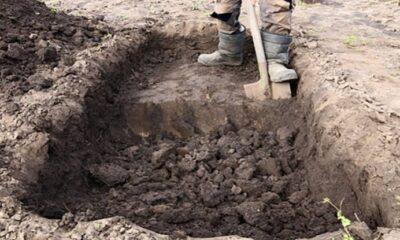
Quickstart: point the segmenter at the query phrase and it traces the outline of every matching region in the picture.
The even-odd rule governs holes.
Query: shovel
[[[260,30],[258,27],[256,15],[254,6],[251,0],[247,0],[248,6],[248,14],[250,23],[250,27],[254,44],[256,54],[257,58],[258,66],[260,77],[259,81],[252,83],[244,85],[245,95],[249,98],[262,101],[268,97],[272,97],[272,99],[276,99],[291,98],[290,82],[276,83],[270,83],[268,72],[268,65],[266,59],[263,45]]]

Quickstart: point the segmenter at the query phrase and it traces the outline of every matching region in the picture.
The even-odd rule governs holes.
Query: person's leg
[[[239,30],[241,25],[238,19],[239,19],[242,1],[240,0],[216,0],[215,9],[211,16],[219,20],[218,23],[219,31],[228,34],[233,34]]]
[[[219,20],[218,22],[219,34],[219,41],[218,50],[210,54],[201,54],[199,57],[198,62],[208,66],[223,65],[238,65],[242,64],[243,60],[243,47],[245,39],[245,28],[240,24],[239,19],[241,5],[242,1],[240,0],[216,0],[215,11],[211,16]]]
[[[292,2],[291,0],[260,0],[262,27],[262,36],[267,59],[269,63],[269,73],[272,81],[279,82],[287,81],[297,79],[297,75],[295,71],[287,68],[289,61],[289,47],[292,41],[292,37],[290,36],[291,28]]]

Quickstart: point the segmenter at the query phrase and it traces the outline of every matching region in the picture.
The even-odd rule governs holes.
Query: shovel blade
[[[250,98],[251,99],[262,101],[266,99],[267,99],[267,93],[265,87],[265,83],[261,80],[258,81],[253,83],[252,83],[244,85],[244,88],[246,97]]]

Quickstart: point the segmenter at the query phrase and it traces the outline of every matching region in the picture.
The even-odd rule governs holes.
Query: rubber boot
[[[245,28],[243,27],[239,32],[232,34],[228,34],[220,32],[219,35],[219,41],[218,50],[210,54],[201,54],[198,59],[198,62],[204,65],[209,66],[216,66],[220,65],[237,66],[243,64],[243,49],[245,41]]]
[[[281,82],[293,80],[298,79],[298,76],[295,70],[287,68],[289,61],[289,47],[292,41],[292,37],[288,35],[281,35],[273,34],[268,32],[262,31],[263,43],[268,63],[268,67],[270,78],[272,82]]]

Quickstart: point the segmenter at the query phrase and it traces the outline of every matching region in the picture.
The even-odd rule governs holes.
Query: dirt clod
[[[129,174],[128,171],[117,165],[113,164],[104,164],[102,165],[95,165],[89,166],[89,171],[92,176],[97,180],[105,184],[110,187],[118,185],[124,183],[129,178]]]
[[[236,234],[262,240],[274,236],[280,239],[285,239],[289,236],[307,237],[329,228],[334,228],[338,225],[330,219],[322,217],[333,211],[309,199],[307,185],[305,181],[305,172],[299,166],[288,172],[279,170],[278,166],[288,157],[293,157],[290,151],[283,150],[290,145],[290,141],[283,145],[277,144],[276,134],[266,133],[257,133],[251,129],[243,129],[239,131],[219,131],[223,135],[211,133],[203,136],[195,135],[187,139],[179,140],[166,139],[141,145],[131,145],[127,148],[121,148],[119,158],[122,160],[112,163],[97,163],[89,167],[90,177],[106,186],[93,185],[89,196],[80,200],[83,204],[72,209],[79,215],[85,215],[87,219],[119,215],[126,216],[142,226],[162,233],[173,234],[178,229],[188,235],[199,237],[209,237],[217,235]],[[68,201],[75,201],[68,197],[59,200],[55,199],[54,203],[67,201],[67,206],[75,206]],[[90,207],[96,213],[88,217],[83,211]],[[280,158],[265,158],[269,155]],[[128,172],[134,175],[130,178]],[[219,129],[226,129],[225,125]],[[303,223],[310,223],[306,227]],[[260,139],[259,143],[253,140]]]

